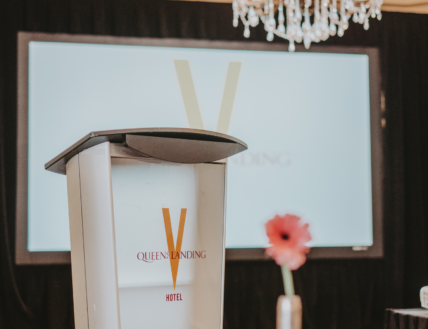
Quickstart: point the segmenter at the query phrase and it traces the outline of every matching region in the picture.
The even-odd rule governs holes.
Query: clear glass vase
[[[277,307],[277,329],[302,329],[302,305],[301,298],[295,295],[293,296],[287,296],[283,295],[278,298]]]

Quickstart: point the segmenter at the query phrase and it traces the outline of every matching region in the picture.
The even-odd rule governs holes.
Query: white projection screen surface
[[[268,243],[264,227],[265,222],[278,214],[296,214],[309,224],[313,239],[310,257],[319,258],[383,257],[381,198],[382,194],[380,83],[377,49],[370,48],[341,48],[313,47],[310,52],[288,53],[286,44],[212,42],[191,40],[149,39],[20,33],[18,51],[18,134],[17,263],[68,263],[70,250],[66,177],[43,170],[44,164],[91,131],[132,128],[157,127],[198,128],[226,133],[247,142],[249,150],[228,159],[226,248],[228,259],[262,259]]]

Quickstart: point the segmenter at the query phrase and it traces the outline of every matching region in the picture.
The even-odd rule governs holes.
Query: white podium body
[[[224,270],[226,163],[225,158],[246,149],[246,145],[240,141],[226,135],[198,130],[157,128],[98,132],[90,134],[48,163],[45,169],[60,173],[66,173],[68,190],[75,325],[77,329],[192,329],[222,329]]]

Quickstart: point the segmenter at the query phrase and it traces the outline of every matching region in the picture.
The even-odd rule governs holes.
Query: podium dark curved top
[[[143,157],[148,157],[171,162],[180,163],[186,163],[190,164],[211,162],[221,160],[243,151],[248,148],[246,144],[240,140],[225,134],[209,131],[196,129],[176,128],[142,128],[140,129],[134,129],[112,130],[91,132],[57,156],[45,164],[45,169],[57,173],[66,174],[66,165],[69,160],[77,154],[93,146],[106,142],[121,144],[133,151],[138,152]]]

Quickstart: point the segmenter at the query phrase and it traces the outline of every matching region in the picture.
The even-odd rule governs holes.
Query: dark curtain
[[[351,24],[344,37],[331,37],[326,44],[380,47],[381,54],[382,82],[385,98],[385,113],[386,123],[383,136],[385,160],[384,171],[385,178],[384,207],[385,258],[377,260],[311,260],[295,273],[296,290],[303,300],[305,329],[336,329],[379,328],[383,326],[385,308],[418,307],[418,290],[424,285],[428,285],[428,222],[425,207],[428,189],[428,131],[426,127],[428,123],[428,15],[385,13],[382,22],[371,20],[370,31],[365,31],[361,25]],[[14,222],[16,170],[17,31],[28,31],[164,38],[184,38],[247,41],[242,37],[243,27],[233,28],[231,5],[190,2],[133,0],[11,0],[0,2],[0,293],[0,328],[51,329],[74,328],[70,266],[15,266],[13,258],[14,250]],[[280,270],[273,262],[228,262],[226,266],[224,320],[224,328],[275,328],[275,301],[283,291]],[[262,27],[252,31],[250,41],[265,41],[265,33]]]

